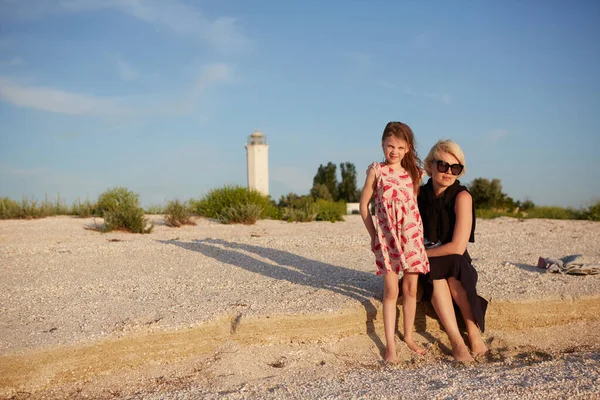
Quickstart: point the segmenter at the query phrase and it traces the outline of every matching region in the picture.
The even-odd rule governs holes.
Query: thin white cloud
[[[451,104],[452,100],[452,96],[446,93],[432,93],[424,92],[423,95],[428,98],[441,102],[445,104]]]
[[[377,82],[379,83],[378,84],[386,88],[392,89],[397,87],[396,86],[396,85],[385,80],[381,80]]]
[[[493,145],[497,143],[504,138],[509,135],[508,131],[504,129],[496,129],[491,132],[487,135],[487,139],[488,143]]]
[[[121,97],[100,97],[88,94],[73,93],[56,88],[35,86],[18,83],[5,77],[0,76],[0,100],[17,106],[70,115],[84,115],[118,117],[132,115],[154,115],[158,114],[177,115],[184,115],[198,112],[196,105],[199,99],[208,95],[207,90],[216,85],[234,83],[234,70],[230,64],[222,63],[213,63],[204,66],[192,84],[171,93],[152,93],[144,95]],[[125,77],[132,79],[137,76],[132,69]]]
[[[204,16],[196,9],[178,0],[64,0],[59,3],[65,10],[76,12],[94,11],[100,9],[115,9],[147,23],[162,27],[178,33],[197,37],[210,43],[218,50],[224,52],[248,50],[251,42],[244,34],[239,26],[237,18],[229,17],[221,17],[214,19],[210,19]]]
[[[121,79],[127,82],[131,82],[135,81],[139,79],[141,75],[140,71],[134,67],[120,56],[118,56],[116,62],[118,72]]]
[[[222,63],[213,63],[215,64],[210,64],[204,67],[203,70],[197,80],[196,85],[196,89],[201,91],[214,84],[231,83],[233,79],[233,71],[232,67],[228,64]]]
[[[17,106],[30,108],[59,113],[73,115],[123,115],[131,112],[123,107],[116,98],[104,98],[87,95],[68,92],[56,88],[46,87],[24,86],[11,81],[0,76],[0,99]]]

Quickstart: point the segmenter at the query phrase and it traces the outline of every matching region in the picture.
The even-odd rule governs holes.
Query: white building
[[[255,131],[249,136],[246,146],[247,158],[248,188],[257,190],[268,196],[269,194],[268,156],[268,146],[265,135],[259,131]]]

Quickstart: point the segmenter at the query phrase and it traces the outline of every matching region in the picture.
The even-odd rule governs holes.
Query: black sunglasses
[[[433,161],[437,164],[437,168],[438,172],[440,172],[444,173],[448,171],[449,168],[451,172],[451,174],[456,176],[460,174],[463,170],[464,166],[460,164],[452,164],[452,165],[444,161],[440,160],[435,160]]]

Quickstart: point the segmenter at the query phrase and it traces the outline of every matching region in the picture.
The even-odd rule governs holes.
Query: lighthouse
[[[248,188],[257,190],[265,195],[269,195],[268,157],[268,146],[265,135],[258,131],[254,131],[248,138],[246,145],[247,159]]]

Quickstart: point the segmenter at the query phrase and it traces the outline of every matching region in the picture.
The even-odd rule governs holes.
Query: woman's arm
[[[370,213],[369,206],[374,193],[375,187],[375,182],[376,176],[375,172],[373,168],[369,168],[367,171],[367,175],[363,189],[361,195],[359,205],[359,210],[364,224],[368,232],[372,239],[376,236],[376,232],[372,217]]]
[[[437,247],[427,250],[428,257],[445,256],[443,255],[457,254],[462,255],[466,250],[471,232],[472,222],[472,198],[469,192],[465,191],[461,191],[456,197],[455,207],[456,221],[452,237],[452,241]]]

